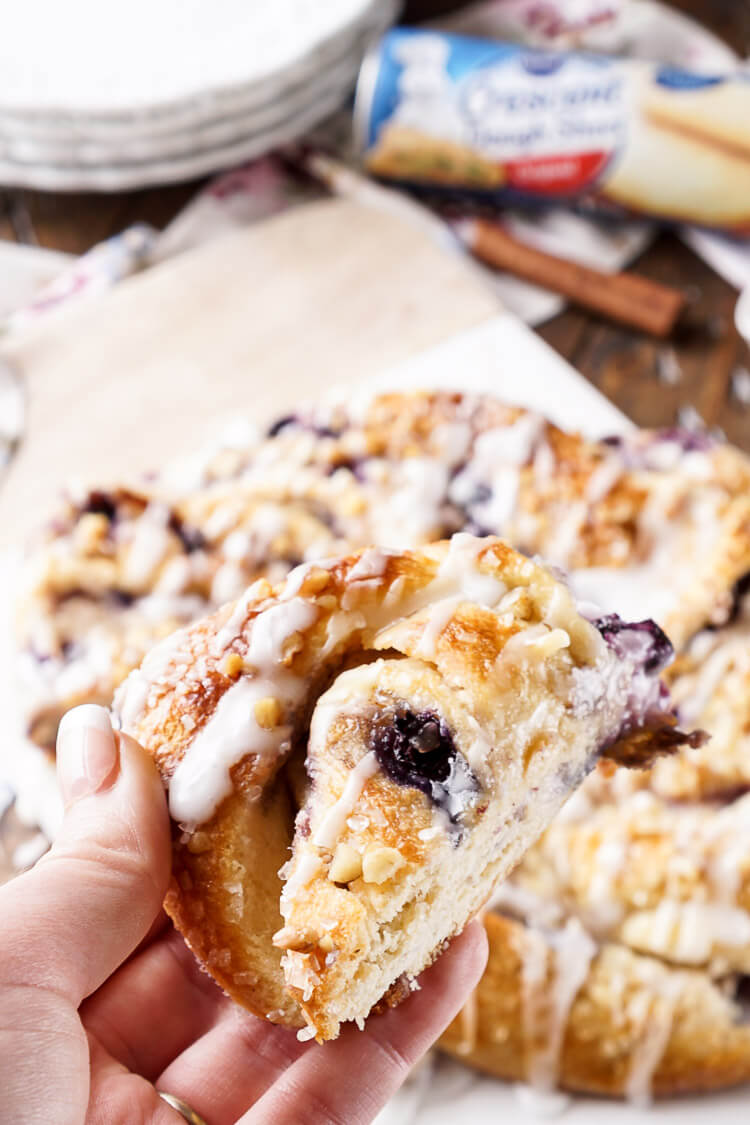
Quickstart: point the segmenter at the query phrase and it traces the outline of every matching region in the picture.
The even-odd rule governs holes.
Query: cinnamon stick
[[[538,250],[512,236],[500,225],[484,219],[470,219],[456,224],[457,233],[475,256],[490,266],[507,271],[523,279],[559,293],[575,303],[624,324],[658,337],[668,336],[686,303],[686,295],[673,288],[629,272],[608,274]]]

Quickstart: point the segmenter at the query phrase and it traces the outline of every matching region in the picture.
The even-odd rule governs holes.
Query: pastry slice
[[[611,617],[593,623],[581,616],[569,591],[552,573],[495,539],[461,536],[414,551],[368,550],[299,567],[276,589],[261,580],[235,603],[162,643],[126,681],[115,699],[120,726],[151,751],[167,786],[175,833],[175,880],[166,907],[202,963],[232,996],[259,1015],[304,1029],[304,1037],[335,1038],[344,1021],[362,1022],[374,1005],[403,996],[449,938],[461,930],[540,833],[602,752],[638,762],[683,740],[666,705],[658,671],[672,654],[667,638],[650,622],[632,627]]]

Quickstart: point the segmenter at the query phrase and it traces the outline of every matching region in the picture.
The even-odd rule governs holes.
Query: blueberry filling
[[[340,469],[348,470],[360,483],[365,483],[367,479],[366,465],[369,458],[362,456],[344,456],[330,464],[327,470],[327,475],[331,476]]]
[[[179,539],[186,553],[189,554],[195,551],[203,549],[206,545],[206,541],[203,535],[197,528],[191,527],[185,524],[176,513],[172,513],[169,520],[169,528]]]
[[[743,603],[750,592],[750,571],[736,581],[732,589],[731,596],[730,610],[725,624],[732,624],[736,622],[740,616],[743,608]],[[715,628],[715,626],[709,626],[709,628]]]
[[[103,491],[96,490],[89,493],[86,503],[82,509],[82,513],[99,514],[105,516],[110,522],[114,521],[116,514],[116,504],[113,498]]]
[[[486,503],[492,498],[492,489],[487,483],[481,483],[476,485],[474,492],[467,502],[469,507]]]
[[[715,447],[716,441],[712,434],[706,429],[690,429],[683,427],[670,427],[657,431],[656,436],[658,440],[672,442],[679,444],[685,452],[706,452]]]
[[[449,727],[435,712],[425,711],[417,714],[405,708],[385,716],[374,726],[371,737],[371,746],[380,767],[389,779],[397,784],[419,789],[439,808],[447,813],[450,824],[455,825],[465,809],[479,791],[479,784],[462,755],[458,754]]]
[[[625,622],[615,613],[597,619],[593,623],[607,643],[620,658],[636,658],[646,673],[655,673],[667,665],[673,654],[673,649],[670,641],[658,625],[652,620],[646,620],[636,623]]]
[[[112,590],[111,593],[112,602],[119,607],[126,608],[132,605],[136,599],[136,596],[132,593],[128,591],[118,590]]]
[[[602,438],[600,444],[619,451],[622,456],[625,467],[631,469],[649,468],[649,450],[658,445],[667,443],[679,446],[684,453],[707,452],[715,447],[716,442],[711,433],[703,429],[693,430],[682,427],[669,427],[650,433],[646,442],[636,439],[635,441],[621,435],[613,435]]]
[[[736,1006],[735,1024],[746,1025],[750,1023],[750,976],[741,973],[734,983],[734,992],[733,999]]]
[[[288,415],[277,419],[267,430],[265,435],[269,438],[273,438],[287,428],[294,425],[298,426],[302,429],[309,431],[321,438],[328,437],[333,438],[337,438],[341,436],[341,430],[335,430],[327,426],[318,425],[305,421],[296,415]]]
[[[268,438],[272,438],[276,436],[284,429],[296,423],[297,419],[295,415],[289,415],[278,418],[267,430],[266,435]]]

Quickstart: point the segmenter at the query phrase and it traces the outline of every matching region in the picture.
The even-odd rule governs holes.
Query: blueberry
[[[198,529],[184,523],[177,513],[173,512],[170,516],[169,523],[169,528],[179,539],[184,549],[185,553],[189,554],[202,549],[206,546],[206,541],[202,533]]]
[[[737,580],[732,588],[730,608],[725,624],[730,624],[736,622],[742,612],[743,602],[750,592],[750,571]]]
[[[114,604],[119,607],[126,608],[132,605],[135,600],[135,595],[131,592],[120,590],[111,590],[111,598]]]
[[[292,414],[281,417],[277,420],[267,429],[266,434],[267,438],[273,438],[285,429],[293,425],[298,426],[303,429],[312,432],[318,437],[326,437],[337,438],[341,436],[341,430],[335,430],[330,427],[308,422],[296,415]]]
[[[276,436],[284,429],[296,423],[298,420],[295,415],[287,415],[278,419],[267,429],[266,434],[267,438],[272,438]]]
[[[82,509],[82,513],[99,514],[104,515],[110,522],[114,521],[116,514],[116,503],[113,497],[109,494],[100,490],[94,490],[89,493],[85,504]]]
[[[673,655],[673,648],[667,636],[653,620],[646,620],[636,623],[625,622],[616,614],[609,614],[592,622],[609,646],[621,657],[636,657],[647,673],[652,673],[664,668]]]
[[[398,784],[420,790],[437,806],[447,812],[450,823],[455,825],[466,806],[479,790],[479,784],[462,755],[458,754],[449,727],[435,712],[425,711],[417,714],[407,709],[400,709],[383,717],[374,727],[371,737],[371,748],[375,753],[379,766],[390,780]]]

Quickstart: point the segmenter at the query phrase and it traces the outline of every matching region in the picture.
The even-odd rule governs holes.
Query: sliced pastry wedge
[[[627,624],[611,616],[592,622],[583,617],[562,580],[497,539],[457,535],[451,540],[404,552],[372,549],[299,567],[276,589],[260,580],[241,599],[162,643],[126,681],[115,700],[120,725],[152,752],[167,786],[174,825],[175,879],[166,907],[197,956],[227,992],[260,1016],[303,1029],[303,1038],[334,1039],[344,1021],[361,1021],[382,1002],[396,1002],[414,986],[415,978],[478,910],[533,843],[602,752],[637,764],[681,742],[658,673],[671,656],[669,641],[653,623]]]

